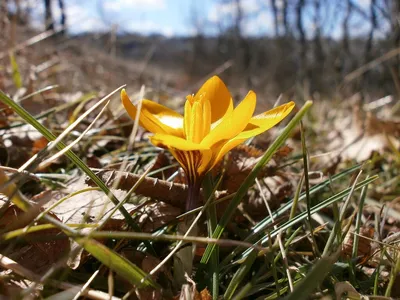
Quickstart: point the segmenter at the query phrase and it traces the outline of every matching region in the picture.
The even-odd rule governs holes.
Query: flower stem
[[[188,197],[186,203],[186,211],[190,211],[198,207],[199,206],[200,192],[201,184],[202,180],[199,180],[197,177],[197,180],[189,181],[188,184]]]

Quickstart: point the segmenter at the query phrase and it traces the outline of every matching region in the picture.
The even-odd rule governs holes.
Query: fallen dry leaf
[[[381,119],[372,111],[365,112],[357,102],[356,102],[353,106],[352,116],[342,117],[338,117],[336,121],[335,126],[340,133],[339,137],[331,138],[331,145],[327,148],[330,150],[336,150],[341,149],[341,156],[345,159],[354,159],[359,162],[364,161],[370,158],[373,152],[383,153],[387,149],[391,149],[391,144],[398,149],[400,145],[398,138],[400,135],[400,122],[389,119]],[[329,134],[336,135],[335,131],[333,131]]]
[[[157,229],[165,225],[174,220],[181,213],[180,209],[170,205],[163,202],[156,202],[146,206],[139,210],[138,214],[139,222],[141,229],[145,232],[153,232]]]
[[[1,252],[5,255],[19,263],[26,268],[40,274],[45,272],[55,263],[64,257],[70,250],[70,242],[67,236],[62,231],[57,228],[54,228],[28,234],[24,236],[24,243],[15,243],[12,241],[2,245]],[[27,218],[24,212],[14,205],[12,205],[6,209],[4,214],[0,220],[0,229],[7,230],[12,223],[13,225],[21,221],[23,222],[19,224],[18,228],[22,228],[27,225],[33,220],[34,216]],[[59,220],[54,214],[50,213],[49,215]],[[37,224],[44,224],[47,222],[40,222]]]

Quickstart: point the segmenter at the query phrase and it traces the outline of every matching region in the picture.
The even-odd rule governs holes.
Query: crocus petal
[[[222,140],[228,140],[234,137],[244,130],[252,116],[255,109],[256,103],[256,94],[252,91],[250,91],[242,102],[236,107],[232,113],[224,117],[220,123],[214,128],[210,132],[203,140],[200,144],[210,147],[218,143]]]
[[[184,151],[169,148],[171,153],[179,163],[184,170],[186,175],[191,182],[198,180],[200,180],[203,175],[210,170],[210,162],[213,156],[213,153],[211,149],[202,150]]]
[[[290,102],[280,106],[251,118],[249,123],[245,130],[240,133],[236,136],[222,144],[213,146],[212,150],[215,153],[217,153],[210,168],[212,168],[222,159],[225,154],[234,148],[248,139],[261,133],[269,129],[277,124],[288,115],[295,106],[294,102]]]
[[[293,101],[282,105],[260,114],[255,116],[251,118],[247,126],[242,132],[238,134],[237,139],[247,139],[257,135],[271,128],[277,124],[287,116],[291,112],[295,105]]]
[[[210,149],[206,147],[196,143],[186,140],[186,139],[166,134],[158,133],[150,137],[150,141],[156,146],[162,148],[170,149],[171,148],[183,151],[202,150],[206,150]]]
[[[182,167],[189,179],[193,181],[196,180],[210,170],[209,166],[212,158],[213,154],[212,150],[205,147],[199,144],[194,143],[185,139],[169,135],[161,134],[156,134],[150,137],[151,142],[156,146],[168,149]]]
[[[224,155],[234,148],[242,143],[248,139],[241,139],[236,137],[227,141],[221,145],[217,145],[212,148],[213,153],[215,153],[215,155],[212,162],[209,167],[211,170],[224,156]]]
[[[183,137],[183,117],[178,113],[164,106],[149,100],[142,100],[142,105],[139,119],[140,125],[150,132],[155,133],[161,133],[173,135],[180,137]],[[132,103],[125,90],[123,89],[121,92],[121,99],[124,106],[130,117],[134,120],[137,113],[137,109]]]
[[[233,103],[231,95],[227,88],[221,79],[217,76],[213,76],[213,77],[207,80],[199,90],[194,97],[207,97],[210,102],[211,106],[211,123],[213,123],[225,116],[227,114],[233,111]]]

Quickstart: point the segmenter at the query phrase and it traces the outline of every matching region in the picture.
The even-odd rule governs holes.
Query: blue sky
[[[121,32],[138,32],[144,34],[158,33],[168,36],[176,36],[191,35],[196,32],[196,27],[201,29],[205,34],[214,34],[218,32],[218,24],[224,26],[235,13],[235,7],[231,4],[216,0],[64,0],[67,8],[67,20],[70,33],[78,33],[86,31],[109,31],[115,24]],[[248,35],[272,34],[274,32],[273,21],[269,0],[242,0],[244,14],[250,16],[242,24],[243,32]],[[28,0],[35,12],[34,23],[38,28],[43,28],[43,1],[35,0]],[[365,34],[369,28],[362,19],[355,16],[352,22],[352,34]],[[324,29],[328,35],[338,38],[341,34],[341,23],[330,27],[327,20]],[[367,8],[371,0],[355,0],[360,7]],[[310,21],[306,22],[307,33],[312,37],[314,26]],[[56,18],[59,19],[59,10],[57,6],[57,1],[53,1],[53,10]],[[334,11],[337,7],[337,2],[333,0],[336,4],[331,7],[334,16]],[[344,5],[346,1],[338,1]],[[278,6],[281,1],[277,0]],[[310,16],[314,13],[310,11]]]

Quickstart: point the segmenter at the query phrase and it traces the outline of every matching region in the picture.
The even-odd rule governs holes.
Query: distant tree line
[[[368,93],[375,92],[379,95],[400,92],[395,90],[396,82],[399,82],[400,61],[398,55],[394,55],[372,69],[350,79],[346,75],[385,54],[389,51],[400,47],[400,0],[371,0],[367,1],[349,0],[275,0],[259,1],[261,8],[255,12],[246,13],[246,7],[249,3],[245,0],[216,0],[221,5],[230,6],[231,14],[226,17],[222,14],[214,24],[206,24],[203,28],[196,25],[196,35],[193,39],[192,47],[195,54],[191,56],[188,72],[192,74],[204,73],[227,60],[233,60],[233,65],[228,71],[232,77],[237,77],[250,87],[266,88],[268,92],[276,93],[285,92],[290,94],[306,92],[310,94],[316,92],[330,94],[337,92],[348,94],[357,91]],[[250,36],[245,34],[243,30],[245,22],[264,12],[268,12],[273,18],[273,31],[267,36]],[[205,31],[206,26],[213,26],[220,29],[215,47],[207,47]],[[198,24],[199,12],[195,11],[193,23]]]
[[[154,63],[184,70],[189,81],[195,82],[204,76],[225,68],[223,76],[238,87],[253,88],[266,94],[277,96],[281,93],[291,96],[308,97],[331,96],[337,93],[341,96],[348,96],[355,92],[359,92],[376,97],[392,94],[400,95],[400,59],[396,49],[400,49],[400,0],[214,0],[217,4],[228,9],[228,14],[221,12],[216,21],[210,21],[203,11],[194,6],[192,12],[192,24],[195,29],[195,35],[186,38],[140,37],[135,40],[128,34],[121,36],[124,24],[119,24],[117,39],[115,26],[110,26],[111,34],[95,41],[94,45],[103,46],[112,43],[111,52],[137,58],[138,56]],[[55,29],[55,23],[59,23],[63,32],[66,26],[65,2],[61,0],[36,0],[44,5],[45,10],[44,23],[47,30]],[[265,16],[265,24],[271,24],[266,34],[249,34],[246,30],[247,21]],[[1,12],[7,11],[7,3],[15,2],[16,14],[23,14],[19,8],[22,0],[2,0],[0,6],[0,30],[6,26],[2,23]],[[54,20],[51,3],[58,5],[61,12],[61,20]],[[259,6],[256,11],[247,8],[255,3]],[[375,65],[370,63],[379,60]],[[210,30],[215,33],[210,36]],[[99,8],[99,15],[103,14]]]
[[[44,24],[46,30],[55,30],[55,23],[53,11],[52,6],[52,2],[57,3],[60,10],[60,18],[59,22],[61,29],[60,28],[61,33],[65,33],[66,25],[66,16],[64,0],[36,0],[38,4],[42,3],[44,8]],[[8,8],[11,6],[14,7],[14,11],[13,16],[17,19],[19,23],[26,24],[30,16],[31,10],[36,8],[30,6],[30,4],[24,5],[24,0],[1,0],[0,5],[0,9],[4,12],[8,12]],[[25,11],[22,9],[23,5],[26,8]]]

